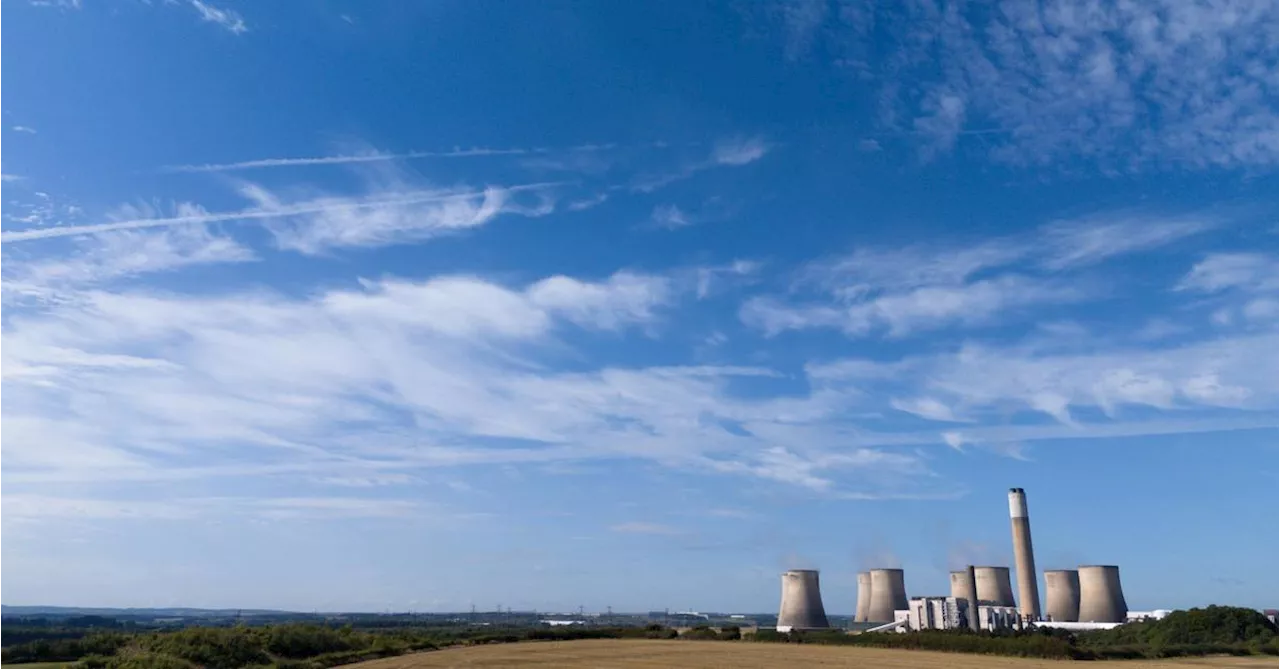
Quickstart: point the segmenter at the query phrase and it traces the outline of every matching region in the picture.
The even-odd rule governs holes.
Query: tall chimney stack
[[[1023,618],[1037,621],[1040,617],[1040,603],[1038,589],[1038,579],[1034,561],[1030,527],[1025,491],[1021,488],[1011,488],[1009,492],[1009,500],[1015,561],[1019,593],[1019,611]]]
[[[977,595],[976,574],[975,566],[969,565],[965,571],[965,582],[964,586],[967,603],[968,613],[968,621],[970,629],[976,632],[980,630],[979,605],[979,600]]]

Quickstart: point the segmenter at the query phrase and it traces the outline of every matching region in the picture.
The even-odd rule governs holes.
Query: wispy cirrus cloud
[[[714,145],[709,155],[704,158],[687,162],[677,169],[659,173],[642,176],[632,181],[631,190],[644,193],[653,192],[668,185],[691,177],[700,172],[719,167],[740,167],[757,161],[764,157],[772,147],[761,137],[741,137],[722,140]]]
[[[824,301],[795,301],[794,297],[759,296],[745,302],[739,314],[744,322],[772,336],[788,330],[835,327],[854,337],[883,332],[893,337],[950,326],[974,327],[1014,319],[1044,305],[1078,303],[1100,297],[1101,289],[1079,279],[1066,280],[1062,276],[1128,254],[1151,251],[1211,229],[1215,221],[1209,217],[1166,217],[1134,213],[1120,213],[1051,222],[1033,232],[951,246],[937,243],[896,248],[859,248],[850,254],[812,263],[800,272],[796,287],[802,290],[816,288],[828,298]]]
[[[1111,170],[1186,168],[1258,168],[1274,165],[1277,140],[1276,5],[1230,0],[1190,3],[1167,0],[1150,4],[1003,1],[986,9],[951,1],[885,5],[868,0],[842,0],[836,3],[791,1],[778,3],[789,56],[829,53],[859,81],[878,87],[881,127],[915,142],[926,158],[960,148],[982,152],[1001,162],[1047,166],[1092,163]],[[981,135],[981,141],[965,146],[960,140],[968,134]],[[823,50],[809,48],[821,40]]]
[[[694,222],[690,216],[676,205],[658,205],[652,212],[650,218],[651,223],[658,227],[668,229],[675,229],[692,225]]]
[[[203,21],[213,23],[236,35],[242,34],[248,31],[248,27],[239,13],[232,10],[217,7],[201,0],[190,0],[190,4],[199,14]]]
[[[772,378],[773,370],[747,367],[601,367],[572,372],[551,369],[565,326],[584,334],[642,329],[662,318],[671,291],[669,278],[620,273],[599,282],[554,276],[516,289],[469,277],[370,282],[361,290],[333,290],[303,299],[262,292],[196,297],[139,290],[84,291],[75,299],[26,310],[4,332],[4,383],[15,399],[5,403],[7,484],[41,487],[71,481],[107,486],[143,482],[268,477],[279,480],[399,476],[430,467],[566,462],[593,459],[644,459],[669,467],[761,477],[830,494],[883,494],[872,471],[916,462],[917,474],[898,485],[927,484],[917,457],[877,455],[875,448],[813,449],[779,446],[799,439],[789,421],[823,422],[840,403],[737,398],[728,389],[736,378]],[[521,447],[488,445],[490,440],[514,440]],[[727,430],[723,421],[740,422],[744,429]],[[849,473],[857,474],[852,492],[845,483]]]
[[[688,534],[689,532],[669,525],[651,522],[637,521],[631,521],[614,525],[609,527],[610,531],[617,533],[668,536],[679,536]]]
[[[52,225],[0,233],[0,241],[7,243],[179,225],[256,221],[276,224],[272,230],[282,247],[311,253],[324,247],[345,245],[368,246],[481,225],[500,213],[508,212],[535,215],[545,211],[546,203],[527,206],[510,203],[510,196],[519,193],[544,191],[557,184],[531,184],[481,190],[416,188],[382,191],[360,195],[325,195],[296,200],[285,200],[270,190],[248,183],[240,192],[259,206],[226,212],[184,210],[172,216],[135,218],[80,225]]]

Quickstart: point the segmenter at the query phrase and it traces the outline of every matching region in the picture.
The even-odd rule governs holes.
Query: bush
[[[174,632],[151,635],[146,644],[147,650],[183,659],[209,669],[233,669],[253,665],[269,664],[271,660],[266,651],[262,635],[246,627],[236,627],[228,629],[206,628],[190,628]]]
[[[369,645],[369,640],[347,628],[340,630],[316,625],[296,624],[273,625],[267,630],[266,650],[274,655],[291,659],[302,659],[328,653],[353,650]]]
[[[700,625],[688,630],[679,636],[678,638],[696,640],[719,640],[719,635],[716,631],[709,627]]]

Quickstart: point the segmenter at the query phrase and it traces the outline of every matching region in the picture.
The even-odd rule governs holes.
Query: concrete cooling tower
[[[1079,618],[1081,590],[1079,573],[1075,570],[1046,570],[1044,576],[1046,589],[1045,594],[1045,612],[1051,622],[1077,622]]]
[[[949,573],[950,585],[950,596],[958,600],[965,599],[965,587],[967,576],[967,571],[952,571]]]
[[[1016,569],[1018,577],[1018,593],[1021,604],[1019,613],[1026,619],[1035,620],[1040,619],[1040,602],[1038,590],[1038,579],[1034,559],[1029,518],[1025,492],[1022,488],[1011,488],[1008,495],[1010,509],[1011,525]]]
[[[977,595],[980,604],[1013,607],[1015,603],[1010,578],[1009,567],[989,566],[975,567],[975,576]]]
[[[1118,567],[1111,565],[1099,566],[1080,566],[1078,572],[1079,590],[1080,594],[1078,618],[1079,622],[1125,622],[1128,609],[1122,591]]]
[[[776,630],[784,633],[793,630],[824,629],[829,627],[820,595],[819,574],[817,570],[790,570],[781,575],[782,595]]]
[[[870,571],[871,590],[867,618],[867,622],[894,622],[894,610],[908,610],[908,604],[904,581],[904,573],[902,569],[876,569]]]
[[[950,596],[959,601],[967,601],[967,618],[970,627],[976,631],[978,627],[977,609],[978,603],[973,566],[963,570],[950,572]]]
[[[867,622],[867,617],[870,606],[872,589],[870,572],[859,572],[857,575],[857,585],[858,589],[857,598],[857,604],[853,622]]]

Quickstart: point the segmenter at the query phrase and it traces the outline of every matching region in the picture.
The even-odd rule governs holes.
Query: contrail
[[[547,154],[558,151],[575,152],[602,151],[617,147],[613,144],[587,144],[562,149],[555,149],[543,147],[498,149],[486,148],[457,149],[446,151],[418,151],[399,153],[383,153],[379,152],[328,156],[289,158],[268,158],[228,163],[176,165],[163,167],[161,171],[171,173],[208,173],[282,167],[315,166],[430,158],[453,158]]]
[[[315,204],[311,203],[267,209],[253,208],[232,212],[203,214],[162,218],[149,218],[76,226],[51,227],[0,233],[0,243],[7,243],[117,231],[199,223],[208,223],[283,218],[335,210],[392,207],[478,198],[485,196],[485,191],[473,191],[453,193],[428,192],[424,191],[396,199],[388,199],[335,203]],[[541,189],[561,185],[566,182],[548,182],[497,189],[506,192],[515,192]]]

